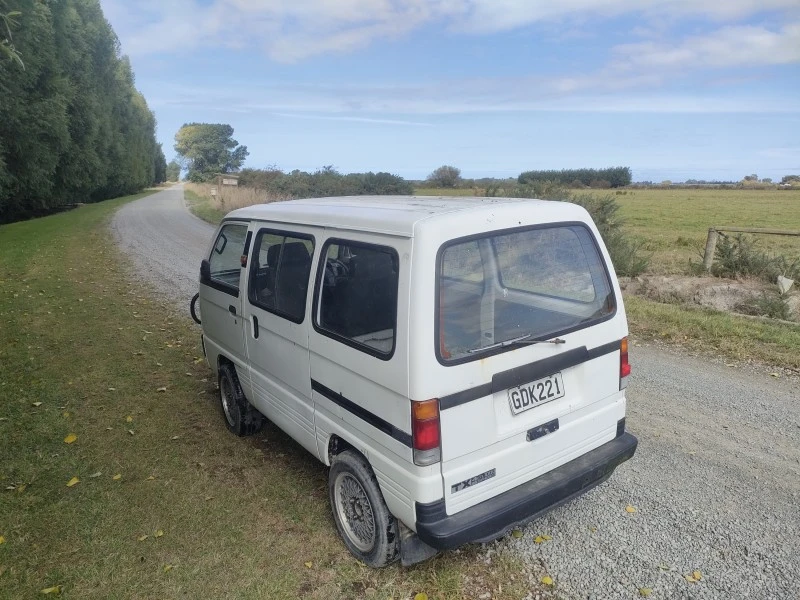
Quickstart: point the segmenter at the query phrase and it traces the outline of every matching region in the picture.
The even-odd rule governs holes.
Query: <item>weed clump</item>
[[[791,311],[789,305],[783,296],[775,292],[771,293],[765,292],[760,296],[740,303],[735,306],[736,312],[747,315],[763,317],[788,321],[792,319]]]
[[[756,241],[749,237],[739,234],[735,236],[728,236],[721,234],[716,248],[715,261],[711,269],[712,274],[719,277],[735,278],[742,276],[756,277],[774,284],[779,275],[792,279],[800,279],[800,257],[791,259],[781,255],[772,256],[756,248]]]

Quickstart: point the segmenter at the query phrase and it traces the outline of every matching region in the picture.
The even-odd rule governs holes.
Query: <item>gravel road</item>
[[[726,364],[716,359],[690,356],[671,350],[634,343],[631,354],[634,372],[628,391],[627,429],[639,437],[640,445],[635,458],[621,466],[607,483],[527,526],[520,538],[509,537],[486,547],[486,560],[499,550],[508,548],[528,564],[528,576],[537,581],[547,573],[556,583],[550,592],[537,584],[529,597],[592,598],[637,598],[642,588],[651,589],[650,598],[769,599],[800,599],[800,379]],[[197,289],[197,271],[214,229],[188,213],[179,186],[124,206],[111,224],[120,246],[133,260],[140,273],[185,311],[187,301]],[[702,576],[698,582],[686,581],[695,570]],[[550,535],[551,539],[535,543],[538,535]]]
[[[116,214],[110,225],[119,246],[133,261],[138,273],[162,292],[165,297],[176,302],[180,310],[188,314],[188,302],[198,290],[199,267],[202,259],[209,246],[214,227],[191,214],[184,205],[183,185],[177,185],[155,194],[125,205]]]

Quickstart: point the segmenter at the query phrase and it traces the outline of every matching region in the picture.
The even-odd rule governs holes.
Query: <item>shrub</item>
[[[772,318],[772,319],[791,320],[792,317],[789,305],[783,297],[776,292],[769,293],[765,291],[761,296],[738,304],[734,308],[737,312],[748,315]]]
[[[442,187],[453,188],[461,183],[461,173],[459,168],[447,165],[443,165],[432,172],[427,178],[427,182],[437,187]]]
[[[784,256],[773,256],[761,251],[756,248],[756,241],[749,237],[739,234],[735,236],[720,234],[715,253],[715,261],[712,265],[711,272],[714,276],[734,278],[740,276],[751,276],[760,278],[774,284],[779,274],[792,279],[800,279],[800,257],[791,260]]]

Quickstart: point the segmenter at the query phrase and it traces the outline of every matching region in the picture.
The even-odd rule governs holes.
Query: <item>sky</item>
[[[329,164],[342,172],[385,171],[420,180],[445,163],[460,168],[464,177],[514,177],[524,170],[622,166],[632,167],[634,181],[739,180],[750,174],[776,179],[800,172],[800,2],[796,0],[142,0],[101,0],[101,4],[135,70],[136,82],[158,119],[158,138],[170,160],[176,131],[186,122],[229,123],[250,153],[245,167],[314,170]]]

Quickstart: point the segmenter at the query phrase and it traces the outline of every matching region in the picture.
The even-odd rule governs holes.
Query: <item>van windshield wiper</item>
[[[470,353],[474,353],[501,347],[505,347],[516,344],[529,345],[543,343],[564,344],[565,340],[558,338],[547,340],[535,340],[529,339],[533,335],[529,333],[524,335],[498,342],[485,346],[471,349],[466,352]]]

